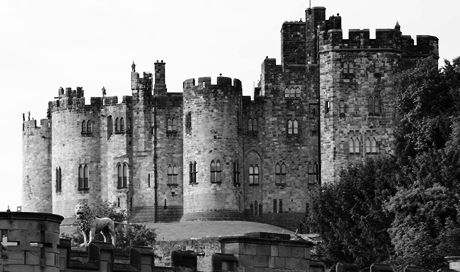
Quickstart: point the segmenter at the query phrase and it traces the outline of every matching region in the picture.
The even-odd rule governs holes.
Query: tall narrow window
[[[371,142],[370,137],[366,137],[365,144],[365,152],[368,153],[372,153],[371,146]]]
[[[283,200],[281,199],[279,199],[278,203],[279,201],[279,207],[278,211],[279,213],[283,213]]]
[[[119,119],[120,124],[119,122],[119,124],[120,132],[124,132],[124,118],[123,117]]]
[[[192,129],[192,123],[191,112],[188,112],[186,115],[185,121],[186,133],[189,134],[191,133]]]
[[[57,193],[62,191],[62,176],[61,169],[62,168],[58,167],[57,166],[55,174],[56,178],[56,188],[55,188]]]
[[[149,173],[148,175],[147,184],[150,189],[151,186],[151,174]]]
[[[175,164],[174,166],[173,164],[173,184],[177,185],[178,183],[178,169]]]
[[[292,135],[293,129],[293,125],[292,120],[288,120],[288,135]]]
[[[168,171],[167,169],[168,179],[168,185],[175,185],[179,184],[177,182],[178,170],[176,166],[177,165],[168,165]],[[193,169],[193,166],[192,167]]]
[[[89,169],[88,165],[85,165],[84,168],[83,186],[84,189],[88,189],[89,188],[88,184],[89,174]]]
[[[330,102],[326,100],[325,103],[325,112],[326,114],[329,113],[330,109]]]
[[[113,133],[113,121],[112,116],[108,116],[107,119],[107,138],[110,138]]]
[[[196,177],[197,172],[196,167],[196,161],[189,163],[189,183],[192,184],[197,184]]]
[[[254,201],[254,216],[257,216],[258,214],[258,202],[256,201]]]
[[[171,165],[168,165],[167,172],[167,177],[168,185],[170,185],[174,182],[172,182],[173,170]]]
[[[172,133],[172,132],[176,132],[176,128],[175,119],[173,118],[168,118],[167,121],[167,132]]]
[[[123,188],[123,171],[121,163],[118,163],[117,166],[117,188],[119,189]]]
[[[273,199],[273,213],[277,213],[277,199]]]
[[[129,172],[129,168],[127,163],[124,163],[123,166],[123,181],[122,186],[123,188],[127,188]]]
[[[283,161],[282,163],[277,163],[275,167],[275,184],[280,185],[284,185],[286,182],[286,167]]]
[[[211,183],[220,183],[221,181],[221,165],[219,160],[216,161],[212,160],[211,162],[210,169],[211,179]]]
[[[87,165],[85,164],[80,164],[78,170],[78,190],[87,190],[89,189],[88,185],[89,169]]]
[[[377,142],[375,138],[373,136],[372,138],[371,136],[370,143],[371,141],[370,152],[374,154],[378,153],[377,146]]]
[[[340,100],[339,103],[339,116],[340,118],[344,118],[345,116],[345,104],[344,100]]]
[[[354,146],[355,148],[355,142],[353,137],[350,137],[348,143],[349,149],[349,153],[352,154],[353,154],[355,150]]]
[[[92,134],[92,121],[88,120],[87,123],[87,134]]]
[[[248,120],[248,131],[251,132],[253,131],[253,127],[252,120],[251,118],[249,119]]]
[[[250,212],[251,216],[254,216],[254,210],[252,202],[250,205]]]
[[[369,96],[368,99],[368,114],[372,116],[373,114],[374,116],[374,98],[371,96]]]
[[[239,186],[240,184],[240,176],[239,163],[238,161],[234,161],[233,164],[233,183],[235,186]]]
[[[263,206],[260,202],[259,207],[259,215],[262,215],[263,209],[262,211]]]
[[[293,122],[293,135],[298,135],[298,122],[299,121],[295,120]]]
[[[119,132],[119,120],[117,117],[115,120],[115,133]]]
[[[81,134],[84,135],[86,134],[87,130],[86,122],[84,119],[81,124]]]

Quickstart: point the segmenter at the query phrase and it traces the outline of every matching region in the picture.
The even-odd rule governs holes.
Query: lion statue
[[[80,229],[83,235],[84,241],[80,246],[81,247],[88,246],[94,239],[96,233],[100,233],[103,237],[104,242],[107,242],[107,235],[110,235],[111,241],[113,246],[117,245],[116,244],[115,225],[113,220],[107,217],[99,218],[94,215],[88,205],[83,203],[78,203],[75,208],[75,215]],[[89,232],[89,240],[87,234]]]

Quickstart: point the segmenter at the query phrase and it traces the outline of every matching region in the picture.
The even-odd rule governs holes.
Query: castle
[[[23,209],[27,211],[50,212],[72,218],[75,204],[80,201],[95,203],[107,200],[129,211],[134,222],[169,222],[192,220],[219,220],[246,219],[281,225],[300,221],[308,208],[309,195],[321,184],[336,180],[341,169],[352,163],[362,163],[365,158],[392,153],[395,113],[393,105],[395,78],[399,71],[413,65],[417,60],[430,56],[438,57],[438,38],[431,36],[418,36],[416,45],[411,37],[401,33],[399,23],[393,29],[378,29],[371,40],[369,30],[349,30],[348,39],[342,39],[341,18],[338,14],[327,19],[325,7],[315,7],[306,9],[305,21],[284,22],[281,31],[281,64],[268,57],[262,62],[260,82],[254,91],[253,99],[242,95],[241,81],[220,76],[216,80],[206,77],[184,80],[182,93],[167,93],[165,61],[156,61],[153,73],[138,74],[134,62],[131,68],[131,94],[118,101],[117,97],[92,97],[86,105],[83,88],[60,88],[56,99],[49,103],[48,117],[37,124],[35,119],[23,120]]]

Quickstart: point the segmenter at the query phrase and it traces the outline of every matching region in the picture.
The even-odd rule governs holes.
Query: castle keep
[[[109,201],[130,212],[131,220],[139,222],[173,222],[181,220],[213,220],[246,219],[293,227],[301,220],[308,208],[309,196],[319,184],[336,181],[341,170],[351,163],[362,163],[365,158],[393,153],[394,106],[395,76],[399,71],[413,65],[418,59],[430,56],[438,57],[438,38],[430,36],[417,36],[417,45],[410,36],[402,35],[399,24],[391,29],[378,29],[371,40],[369,30],[349,30],[348,39],[343,38],[340,15],[326,17],[325,7],[307,8],[305,21],[284,22],[281,31],[281,63],[267,56],[262,63],[260,81],[252,97],[242,95],[241,81],[227,77],[188,79],[183,82],[183,92],[167,92],[165,61],[156,61],[153,73],[138,74],[134,62],[131,68],[131,95],[121,98],[106,96],[92,98],[86,103],[83,88],[60,88],[56,99],[49,103],[48,117],[37,124],[37,120],[25,120],[23,126],[23,210],[28,211],[50,212],[72,218],[75,204],[80,201],[91,203]]]

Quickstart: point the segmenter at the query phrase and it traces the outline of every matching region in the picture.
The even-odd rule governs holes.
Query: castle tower
[[[100,135],[99,131],[100,123],[100,108],[102,104],[102,98],[91,98],[91,105],[85,105],[84,90],[78,86],[76,90],[59,88],[57,99],[51,103],[52,133],[52,159],[51,168],[53,181],[60,181],[61,185],[52,189],[53,213],[63,215],[65,218],[74,216],[74,211],[75,205],[79,202],[95,203],[100,201],[102,197],[100,177]]]
[[[243,210],[240,187],[232,182],[234,163],[242,160],[242,145],[238,130],[238,125],[241,108],[241,101],[242,93],[241,82],[237,79],[232,80],[226,77],[218,77],[216,86],[211,84],[211,77],[198,78],[198,85],[193,78],[184,82],[184,103],[183,118],[184,125],[183,148],[184,181],[183,186],[184,194],[183,198],[184,208],[184,214],[181,220],[213,220],[239,218]]]
[[[162,95],[166,94],[167,91],[165,77],[165,64],[162,59],[160,63],[158,60],[155,63],[155,72],[154,91],[154,95]]]
[[[28,120],[23,122],[23,178],[22,201],[23,211],[30,212],[51,212],[52,208],[51,194],[52,188],[51,159],[51,122],[47,119],[40,120],[40,127],[37,126],[37,120]]]

